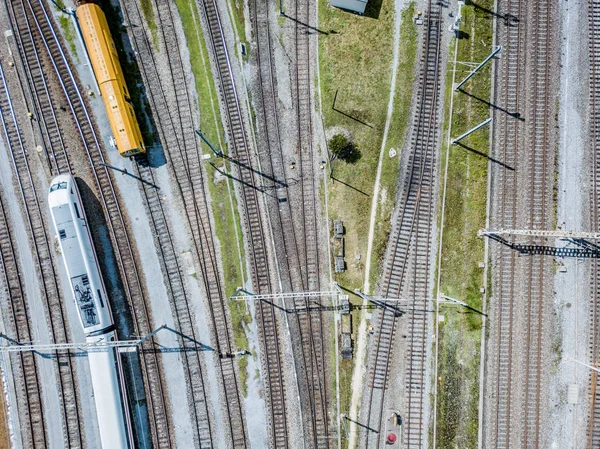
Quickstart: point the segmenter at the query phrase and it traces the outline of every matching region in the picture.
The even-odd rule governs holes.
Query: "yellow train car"
[[[95,76],[98,82],[118,151],[122,156],[127,157],[147,152],[130,98],[114,42],[109,30],[105,15],[99,6],[89,2],[78,7],[76,13]]]

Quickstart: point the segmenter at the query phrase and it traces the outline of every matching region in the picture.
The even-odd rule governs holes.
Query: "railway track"
[[[155,327],[148,308],[138,264],[128,232],[124,215],[121,210],[111,176],[106,168],[101,165],[105,163],[101,144],[76,78],[70,67],[70,62],[55,31],[56,27],[49,15],[44,3],[37,0],[27,0],[27,5],[21,9],[31,11],[29,26],[38,30],[38,38],[42,39],[44,47],[50,56],[52,70],[44,72],[47,77],[53,71],[60,85],[60,100],[71,114],[76,130],[89,165],[106,219],[123,285],[123,289],[133,317],[134,332],[138,335],[145,335],[153,331]],[[172,447],[171,425],[166,402],[166,390],[163,384],[159,355],[154,351],[143,351],[140,360],[146,394],[145,398],[149,416],[149,425],[154,446],[161,448]]]
[[[9,149],[18,188],[23,202],[26,221],[33,248],[34,256],[39,272],[41,296],[47,315],[51,343],[62,343],[71,341],[66,323],[59,278],[53,263],[51,239],[47,232],[47,224],[44,218],[46,216],[38,200],[38,193],[34,183],[24,143],[17,121],[5,76],[3,71],[0,67],[0,117],[7,145]],[[72,358],[70,354],[55,353],[56,368],[65,446],[73,448],[85,448],[85,439],[77,394],[75,374],[72,368]],[[35,436],[34,444],[39,441],[39,436]]]
[[[517,254],[508,247],[500,246],[495,257],[500,271],[498,275],[501,280],[493,291],[499,299],[496,303],[496,321],[498,325],[496,364],[495,406],[497,411],[492,422],[494,439],[499,447],[506,447],[508,443],[511,418],[511,396],[503,393],[510,391],[514,380],[512,376],[513,362],[512,358],[515,308],[512,300],[508,299],[515,295],[515,266]],[[519,18],[523,16],[522,5],[519,1],[513,1],[505,5],[505,15],[512,17],[511,23],[516,26],[506,26],[504,40],[506,47],[502,62],[504,67],[498,79],[502,82],[502,100],[507,111],[520,111],[523,107],[521,98],[513,87],[520,85],[524,77],[518,56],[524,49],[524,42],[522,34],[522,27],[518,24]],[[500,186],[493,192],[498,204],[498,215],[503,226],[517,227],[517,200],[516,195],[517,177],[514,170],[498,170],[496,185]],[[516,167],[517,149],[521,128],[519,121],[507,114],[500,114],[499,118],[495,116],[494,139],[498,144],[501,160],[509,167]]]
[[[182,356],[184,363],[184,371],[188,388],[188,400],[191,412],[191,418],[194,435],[194,446],[199,447],[212,447],[214,443],[208,407],[200,358],[200,348],[194,327],[194,322],[190,308],[189,294],[187,292],[178,256],[169,227],[163,205],[158,190],[153,187],[155,180],[150,166],[138,158],[137,174],[144,182],[143,188],[146,205],[150,212],[151,224],[158,242],[159,256],[172,308],[173,308],[178,331],[183,335],[179,341],[183,347]]]
[[[160,77],[157,63],[141,14],[136,4],[128,5],[127,20],[140,25],[132,31],[133,40],[140,63],[142,74],[149,92],[149,98],[152,108],[159,120],[157,126],[173,170],[194,244],[195,256],[201,269],[202,281],[210,306],[211,319],[220,357],[219,364],[221,372],[224,402],[226,407],[229,437],[233,447],[247,447],[245,427],[237,372],[232,354],[238,349],[234,347],[227,307],[227,298],[222,288],[221,269],[218,262],[210,209],[206,195],[207,187],[200,157],[201,153],[194,131],[193,116],[193,101],[190,96],[191,89],[187,82],[180,51],[170,2],[159,0],[156,4],[157,15],[161,25],[161,36],[164,47],[174,50],[169,53],[169,77]]]
[[[256,293],[271,293],[271,282],[266,240],[260,210],[257,183],[255,179],[250,149],[247,139],[244,120],[237,92],[219,13],[215,0],[201,0],[208,37],[207,44],[212,51],[211,61],[214,65],[213,71],[217,76],[219,89],[224,104],[226,129],[229,135],[229,148],[241,181],[240,193],[247,233],[248,254],[251,265],[252,282]],[[279,347],[277,318],[273,304],[260,301],[258,305],[258,319],[265,366],[266,379],[265,383],[271,443],[275,447],[288,447],[288,442],[283,368]]]
[[[55,176],[62,173],[71,173],[72,169],[67,147],[57,115],[52,89],[46,72],[53,70],[52,54],[56,54],[58,42],[54,40],[44,40],[42,33],[42,26],[50,26],[45,22],[36,21],[34,4],[21,0],[12,0],[6,4],[15,33],[14,34],[18,50],[17,54],[24,72],[31,101],[37,112],[35,122],[40,133],[47,162],[51,173]],[[39,51],[38,46],[45,47],[46,51]]]
[[[7,303],[4,309],[8,311],[5,318],[9,326],[9,337],[21,342],[34,340],[31,330],[28,306],[25,294],[25,288],[22,282],[22,274],[13,238],[12,227],[8,218],[2,198],[2,191],[0,191],[0,263],[1,283],[5,288]],[[39,448],[47,448],[47,431],[45,423],[42,401],[42,391],[38,376],[38,368],[35,354],[31,352],[20,352],[11,358],[11,365],[13,372],[13,377],[18,384],[14,387],[17,393],[17,408],[22,411],[19,418],[20,430],[20,441],[24,447]]]
[[[592,0],[588,2],[588,24],[590,64],[589,98],[590,104],[590,139],[593,157],[592,174],[591,222],[593,229],[600,229],[600,2]],[[600,353],[600,260],[592,259],[592,300],[590,310],[590,358],[591,364],[597,366]],[[596,371],[590,370],[591,402],[587,440],[588,449],[600,448],[600,378]]]
[[[553,210],[554,153],[552,128],[555,120],[551,113],[555,99],[551,94],[552,49],[553,45],[550,21],[553,16],[552,1],[547,2],[533,2],[533,39],[528,39],[536,54],[533,59],[534,77],[533,81],[535,88],[530,91],[530,105],[533,115],[534,124],[530,128],[529,141],[533,143],[528,149],[530,170],[529,213],[528,229],[550,229],[554,227]],[[520,443],[525,447],[545,447],[541,441],[542,373],[543,367],[542,356],[544,349],[542,339],[544,335],[545,315],[544,310],[553,306],[543,300],[551,296],[553,290],[546,287],[553,279],[553,260],[541,257],[530,257],[528,269],[529,276],[527,328],[528,332],[528,350],[526,358],[526,395],[524,435]]]
[[[318,291],[320,287],[319,262],[317,242],[317,224],[314,174],[314,155],[312,146],[310,54],[307,23],[311,4],[300,2],[296,5],[295,22],[296,47],[295,62],[296,71],[293,95],[297,128],[295,155],[284,154],[278,113],[277,92],[270,31],[269,27],[271,8],[264,0],[256,0],[252,2],[251,13],[256,34],[257,92],[255,107],[258,145],[263,149],[259,152],[260,167],[264,174],[262,184],[264,188],[273,193],[265,196],[274,237],[277,244],[275,248],[281,285],[284,291]],[[329,447],[328,430],[326,370],[323,340],[326,339],[319,312],[304,314],[297,310],[307,310],[313,305],[320,306],[321,299],[313,300],[297,299],[291,304],[296,311],[291,317],[290,329],[298,378],[302,411],[306,424],[303,429],[305,441],[312,447]],[[300,181],[294,182],[296,175],[288,176],[286,159],[299,160],[297,173]]]
[[[502,109],[494,110],[494,152],[503,165],[492,167],[493,214],[492,219],[495,227],[534,229],[553,229],[554,137],[556,96],[553,92],[552,66],[556,63],[551,19],[555,10],[554,2],[524,2],[511,0],[499,3],[499,11],[506,20],[499,24],[497,40],[506,49],[496,75],[496,102]],[[545,394],[542,390],[544,372],[549,369],[545,355],[552,350],[545,335],[546,322],[553,305],[546,298],[552,298],[552,261],[539,254],[520,259],[510,245],[495,243],[492,248],[495,305],[490,310],[493,367],[489,365],[488,372],[494,373],[488,384],[494,399],[488,402],[486,437],[496,447],[545,447],[543,432]],[[529,239],[527,245],[535,246],[540,240]],[[516,377],[527,381],[515,382]]]
[[[428,321],[427,304],[431,294],[430,275],[431,232],[433,224],[437,146],[439,142],[439,109],[442,99],[440,92],[440,48],[442,37],[442,6],[436,2],[429,2],[426,17],[426,32],[420,70],[416,117],[411,134],[411,150],[408,161],[408,170],[393,223],[381,290],[384,297],[400,297],[413,299],[407,308],[385,307],[378,312],[369,373],[370,384],[366,399],[367,432],[364,436],[364,447],[380,448],[385,436],[381,431],[387,385],[398,317],[405,313],[409,314],[406,333],[408,337],[405,370],[406,397],[403,414],[404,427],[403,446],[409,448],[422,448],[426,443],[428,426],[425,420],[425,409],[428,398],[425,372],[428,366],[427,349]],[[392,409],[399,408],[395,403]]]
[[[321,271],[318,242],[317,189],[315,167],[315,154],[313,146],[312,105],[312,84],[313,86],[310,33],[311,13],[313,6],[310,1],[296,0],[295,5],[295,69],[295,100],[297,123],[300,182],[300,204],[291,197],[292,204],[296,204],[300,213],[294,221],[301,225],[296,229],[301,239],[301,255],[302,291],[320,291]],[[320,312],[295,314],[300,332],[310,401],[312,432],[312,443],[314,448],[329,448],[329,442],[326,352],[325,350],[323,320]],[[320,306],[323,298],[315,299],[295,300],[296,307]]]

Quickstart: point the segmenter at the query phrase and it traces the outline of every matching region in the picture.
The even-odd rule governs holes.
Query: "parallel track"
[[[495,110],[494,145],[495,157],[503,162],[502,167],[492,167],[492,184],[494,205],[493,227],[536,229],[549,229],[553,227],[554,138],[555,118],[553,112],[556,102],[552,79],[554,60],[553,27],[550,22],[554,14],[554,2],[526,2],[518,0],[499,2],[499,11],[506,19],[498,25],[498,41],[505,49],[497,76],[496,102],[502,109]],[[511,447],[545,447],[543,432],[543,420],[545,395],[542,389],[544,373],[547,369],[543,355],[550,347],[544,339],[547,315],[551,307],[552,262],[541,255],[532,255],[525,259],[519,258],[510,246],[499,243],[492,246],[495,306],[491,309],[492,330],[493,376],[490,380],[494,398],[488,407],[487,439],[498,448]],[[527,244],[534,246],[540,242],[530,239]],[[526,381],[514,381],[518,376]],[[525,110],[526,114],[524,121],[521,116]]]
[[[298,170],[299,182],[286,175],[286,161],[291,155],[284,155],[278,110],[278,96],[275,84],[276,76],[269,25],[272,6],[262,0],[256,0],[252,2],[251,14],[256,32],[258,93],[256,100],[259,156],[263,173],[262,184],[269,194],[265,196],[271,222],[271,228],[277,245],[275,249],[282,288],[286,291],[316,291],[320,289],[319,261],[317,242],[318,231],[317,226],[314,157],[312,148],[310,46],[307,24],[311,5],[307,2],[298,2],[296,6],[296,55],[295,62],[296,72],[293,92],[297,129],[297,149],[294,159],[299,158]],[[317,310],[321,300],[298,299],[289,304],[295,312],[291,316],[290,329],[297,367],[299,389],[304,424],[304,439],[312,447],[328,447],[327,387],[322,322],[319,312],[303,313],[299,311],[309,310],[312,304]]]
[[[303,0],[296,0],[295,5],[295,55],[296,59],[295,82],[295,99],[297,123],[300,182],[301,193],[299,206],[300,214],[295,220],[300,226],[298,235],[302,236],[301,257],[302,287],[304,291],[320,291],[321,268],[319,262],[317,202],[317,191],[315,167],[315,153],[313,148],[312,99],[312,69],[310,33],[309,25],[311,18],[312,2]],[[312,437],[313,448],[329,448],[327,381],[326,356],[324,340],[323,320],[320,312],[311,313],[295,313],[301,335],[311,411]],[[314,299],[295,300],[296,306],[308,308],[315,304]],[[315,305],[320,305],[320,298]]]
[[[169,77],[159,77],[158,65],[140,12],[136,4],[128,5],[126,12],[129,22],[132,18],[138,26],[131,33],[140,63],[141,72],[148,90],[150,104],[158,119],[157,126],[173,169],[173,173],[185,208],[186,218],[192,235],[196,257],[200,264],[203,284],[210,303],[211,318],[217,342],[218,352],[222,356],[219,361],[223,383],[223,394],[227,409],[228,429],[233,447],[242,448],[247,446],[239,384],[234,360],[231,356],[235,351],[227,308],[227,298],[222,288],[221,269],[218,262],[210,209],[206,195],[205,174],[202,169],[201,152],[194,132],[193,113],[193,101],[189,94],[194,87],[188,85],[181,55],[170,1],[158,0],[156,10],[161,25],[160,33],[164,47],[169,49]]]
[[[60,84],[63,96],[60,100],[65,102],[72,116],[95,181],[100,201],[106,217],[106,221],[112,240],[124,290],[134,318],[134,330],[137,335],[146,335],[154,330],[153,322],[148,308],[137,262],[127,229],[124,215],[121,210],[111,176],[107,168],[101,166],[105,161],[98,136],[76,78],[70,67],[70,62],[55,31],[56,26],[50,17],[44,3],[37,0],[27,0],[27,9],[33,13],[30,17],[41,38],[44,47],[51,57],[52,67]],[[171,447],[171,428],[166,402],[166,394],[162,379],[159,355],[154,351],[145,351],[140,358],[146,394],[146,403],[150,417],[150,428],[155,448]]]
[[[22,270],[20,266],[13,238],[13,230],[8,219],[0,190],[0,283],[5,287],[7,303],[6,309],[9,313],[6,317],[9,327],[8,337],[22,342],[34,340],[30,325],[30,320],[27,301],[25,295],[25,288],[22,281]],[[37,448],[47,448],[47,430],[45,424],[42,402],[42,392],[40,383],[38,379],[38,371],[36,357],[33,352],[20,352],[11,358],[12,375],[16,382],[17,400],[17,406],[21,411],[19,418],[20,428],[20,439],[24,447]]]
[[[35,118],[43,139],[46,157],[51,173],[55,175],[72,172],[67,147],[56,112],[55,100],[52,95],[51,78],[45,71],[52,71],[53,64],[51,57],[58,52],[56,40],[45,39],[41,33],[42,27],[49,26],[48,22],[36,20],[35,11],[36,4],[19,0],[13,0],[7,4],[18,49],[18,54],[25,72],[28,89],[37,112]],[[38,46],[47,50],[41,52]],[[48,35],[47,29],[44,35]],[[55,82],[54,86],[59,83]]]
[[[208,45],[212,50],[220,91],[225,108],[226,127],[230,137],[229,142],[230,154],[235,158],[242,184],[240,188],[249,245],[248,255],[250,260],[253,285],[257,293],[270,293],[271,283],[267,247],[260,210],[257,184],[254,177],[254,171],[248,168],[253,166],[242,112],[237,92],[219,13],[215,0],[200,0],[208,28]],[[258,305],[260,329],[267,378],[265,383],[271,438],[273,447],[288,447],[284,379],[277,332],[277,318],[273,304],[268,304],[261,301]]]
[[[427,309],[430,292],[430,250],[433,219],[436,154],[439,137],[440,84],[442,27],[441,6],[438,2],[429,2],[426,18],[426,28],[417,101],[417,112],[412,132],[411,147],[408,164],[408,172],[398,204],[398,210],[394,219],[382,286],[382,295],[388,297],[408,297],[414,300],[407,308],[400,311],[394,307],[383,307],[376,319],[377,339],[374,343],[370,372],[370,383],[367,406],[368,427],[376,431],[367,430],[365,448],[379,448],[383,443],[382,426],[385,398],[397,318],[405,311],[409,314],[407,334],[408,342],[405,379],[406,393],[403,446],[409,448],[422,448],[427,437],[427,424],[424,420],[424,409],[428,399],[426,395],[425,372],[428,366],[427,349],[428,316]]]
[[[16,118],[4,72],[0,69],[0,112],[3,130],[12,161],[20,195],[23,202],[26,221],[34,252],[34,256],[39,272],[42,299],[47,313],[51,343],[62,343],[70,341],[69,332],[67,328],[59,277],[54,267],[51,237],[47,234],[48,224],[45,219],[46,215],[38,200],[38,195],[30,168],[26,150]],[[77,393],[75,374],[72,369],[72,357],[68,354],[57,354],[55,358],[64,436],[66,446],[72,448],[83,448],[85,443]]]

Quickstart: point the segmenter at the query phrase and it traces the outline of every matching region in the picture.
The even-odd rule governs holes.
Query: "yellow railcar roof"
[[[118,80],[124,84],[124,76],[120,64],[118,60],[118,56],[114,42],[109,30],[105,15],[98,5],[89,3],[78,7],[76,12],[90,59],[93,67],[94,72],[99,84],[109,80]]]
[[[140,129],[132,105],[126,101],[119,89],[119,84],[114,81],[101,84],[101,89],[110,124],[116,142],[117,148],[120,153],[128,152],[133,149],[138,149],[143,152],[145,151]]]
[[[129,94],[114,42],[109,30],[105,15],[98,5],[90,3],[79,6],[76,11],[86,46],[103,99],[117,148],[121,154],[128,153],[133,150],[145,151],[140,129],[132,106],[129,101]]]

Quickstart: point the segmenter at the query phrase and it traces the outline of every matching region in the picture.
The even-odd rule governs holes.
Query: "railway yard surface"
[[[0,281],[0,448],[205,448],[234,449],[600,448],[600,2],[591,0],[4,0],[0,9]]]

